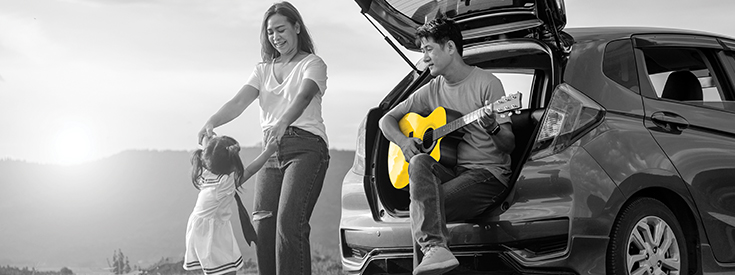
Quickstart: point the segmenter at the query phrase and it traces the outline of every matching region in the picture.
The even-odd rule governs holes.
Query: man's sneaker
[[[443,274],[450,271],[459,265],[458,261],[451,252],[447,248],[440,246],[429,246],[424,253],[423,261],[414,269],[413,274],[416,275],[436,275]]]

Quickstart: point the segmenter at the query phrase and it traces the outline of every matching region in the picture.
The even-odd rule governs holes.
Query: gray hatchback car
[[[522,93],[522,109],[511,118],[517,145],[512,157],[512,187],[505,200],[493,205],[478,218],[449,224],[451,250],[461,263],[452,274],[735,274],[735,39],[713,34],[683,30],[650,28],[565,28],[566,18],[563,0],[355,0],[369,20],[377,22],[403,47],[417,52],[414,29],[441,12],[461,25],[465,41],[464,58],[468,64],[492,71],[501,79],[507,93]],[[343,180],[340,232],[341,254],[344,270],[352,274],[410,274],[413,267],[413,243],[409,220],[409,193],[393,186],[389,178],[388,155],[390,144],[377,127],[379,118],[432,78],[421,61],[364,118],[359,130],[354,164]]]

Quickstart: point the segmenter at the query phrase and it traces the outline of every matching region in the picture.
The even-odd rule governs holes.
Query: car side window
[[[715,68],[717,61],[714,54],[701,49],[691,48],[674,48],[664,47],[660,48],[646,48],[642,50],[645,57],[645,64],[650,82],[658,98],[702,105],[707,105],[711,107],[722,107],[722,102],[726,97],[717,77]]]
[[[627,39],[609,42],[606,48],[603,63],[603,71],[606,76],[621,85],[635,92],[640,92],[633,48],[631,41]]]
[[[730,92],[729,97],[726,93],[726,99],[735,102],[735,51],[724,51],[717,55],[723,60],[723,64],[727,73],[727,79],[729,79],[731,84]]]

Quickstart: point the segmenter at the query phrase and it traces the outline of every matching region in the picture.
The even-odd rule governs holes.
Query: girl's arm
[[[243,175],[242,182],[244,182],[257,173],[262,167],[270,156],[274,153],[276,149],[276,145],[273,143],[269,143],[263,152],[252,161],[245,169]]]

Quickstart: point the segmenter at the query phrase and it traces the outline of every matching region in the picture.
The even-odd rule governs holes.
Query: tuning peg
[[[521,111],[519,110],[515,110],[514,113],[517,114],[521,114]]]

